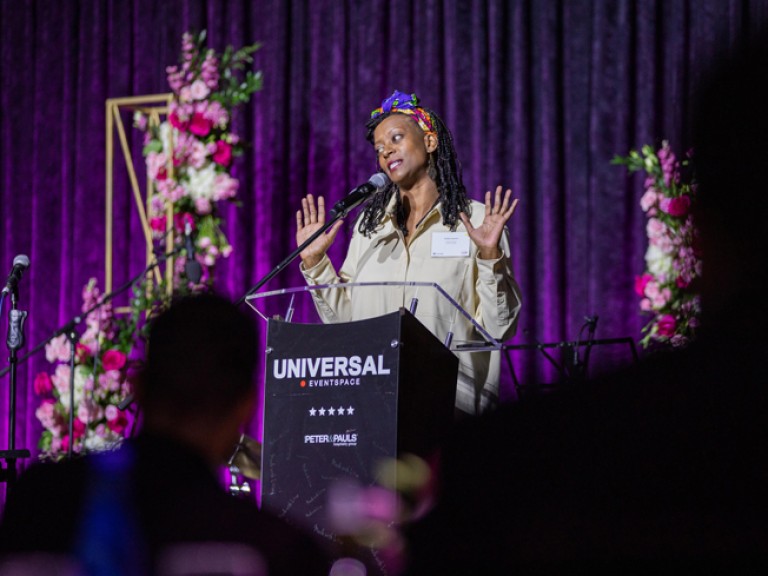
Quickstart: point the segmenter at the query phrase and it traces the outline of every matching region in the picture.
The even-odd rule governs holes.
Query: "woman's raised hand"
[[[492,204],[492,193],[487,191],[485,197],[485,216],[483,221],[477,228],[473,227],[468,217],[462,211],[459,215],[466,228],[471,240],[478,246],[480,259],[495,259],[502,256],[499,246],[499,242],[504,227],[513,214],[518,203],[518,199],[511,200],[512,191],[507,188],[502,201],[502,186],[498,185],[496,189]]]
[[[317,206],[311,193],[301,200],[302,209],[296,212],[296,219],[297,227],[296,238],[297,246],[299,246],[325,225],[325,202],[323,196],[317,197]],[[320,235],[299,254],[301,258],[305,268],[309,269],[318,264],[333,242],[338,231],[343,223],[341,219],[336,222],[324,233]]]

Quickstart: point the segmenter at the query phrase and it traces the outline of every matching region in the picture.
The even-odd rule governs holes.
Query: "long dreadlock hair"
[[[459,222],[459,211],[471,216],[471,204],[463,183],[461,166],[455,150],[452,134],[439,116],[433,111],[424,107],[420,107],[430,118],[438,139],[438,147],[431,154],[435,164],[434,177],[438,191],[444,225],[448,226],[451,230],[455,230]],[[394,193],[396,196],[395,220],[399,229],[407,236],[407,231],[405,225],[406,219],[398,186],[391,182],[375,194],[363,212],[358,227],[359,232],[368,237],[379,227],[385,214],[385,209]],[[385,119],[398,111],[384,113],[370,119],[366,125],[367,132],[366,138],[373,145],[374,129]]]

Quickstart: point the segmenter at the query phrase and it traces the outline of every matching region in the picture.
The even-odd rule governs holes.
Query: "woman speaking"
[[[520,291],[512,272],[507,224],[517,206],[510,189],[485,192],[485,204],[468,199],[450,131],[436,113],[420,105],[417,96],[396,91],[371,113],[367,126],[367,138],[374,147],[380,169],[390,182],[375,192],[359,218],[344,262],[338,272],[326,254],[343,222],[339,220],[300,252],[302,273],[310,285],[382,282],[426,282],[440,285],[492,337],[502,342],[514,334],[521,305]],[[457,415],[483,413],[499,402],[500,351],[457,352],[460,364],[456,393]],[[324,322],[347,322],[392,312],[404,305],[402,296],[384,289],[374,295],[370,290],[323,290],[314,293],[316,306]],[[418,320],[437,336],[453,330],[456,339],[472,339],[472,324],[459,327],[452,325],[455,310],[446,298],[420,298]],[[298,246],[325,225],[325,198],[307,194],[296,214]]]

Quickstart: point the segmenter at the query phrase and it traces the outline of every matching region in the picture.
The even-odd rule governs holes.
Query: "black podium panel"
[[[427,456],[444,432],[453,424],[458,359],[407,311],[401,311],[372,319],[340,324],[296,324],[269,320],[267,342],[261,479],[262,505],[283,517],[332,538],[334,534],[324,518],[327,488],[335,479],[348,478],[363,486],[376,485],[377,464],[405,453]]]

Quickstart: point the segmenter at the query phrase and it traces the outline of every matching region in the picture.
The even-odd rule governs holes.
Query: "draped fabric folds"
[[[10,269],[15,254],[27,254],[32,262],[20,285],[19,308],[29,312],[24,353],[80,312],[82,287],[91,276],[105,282],[105,102],[107,98],[168,92],[165,67],[177,62],[183,31],[206,29],[213,49],[262,42],[253,66],[264,73],[264,87],[236,117],[236,129],[251,146],[236,162],[242,206],[225,208],[226,230],[235,252],[217,268],[218,288],[237,299],[294,249],[295,211],[308,191],[334,202],[376,170],[374,154],[364,137],[364,124],[371,110],[395,89],[417,93],[425,105],[439,112],[452,129],[470,195],[477,199],[498,184],[512,188],[521,202],[510,224],[515,272],[525,297],[519,332],[510,344],[576,339],[586,316],[599,316],[598,338],[639,337],[643,321],[633,289],[634,276],[642,271],[646,245],[645,220],[639,206],[643,180],[610,163],[612,156],[666,138],[679,154],[689,145],[691,100],[698,82],[715,56],[754,34],[768,17],[767,0],[574,0],[570,1],[446,0],[170,0],[1,0],[0,9],[0,269]],[[124,163],[115,164],[114,285],[120,284],[144,268],[145,249]],[[37,372],[51,367],[40,352],[18,366],[15,446],[34,450],[40,432],[32,383]],[[529,383],[557,377],[557,370],[539,355],[517,352],[511,356],[517,377]],[[0,383],[0,449],[6,447],[9,402],[7,376]],[[297,262],[264,286],[266,290],[302,284]],[[330,254],[340,264],[351,230],[348,221]],[[135,158],[141,159],[141,134],[129,130],[128,137]],[[606,351],[592,354],[597,368],[622,356]],[[510,372],[501,383],[503,398],[515,399]],[[6,320],[0,320],[5,341]]]

